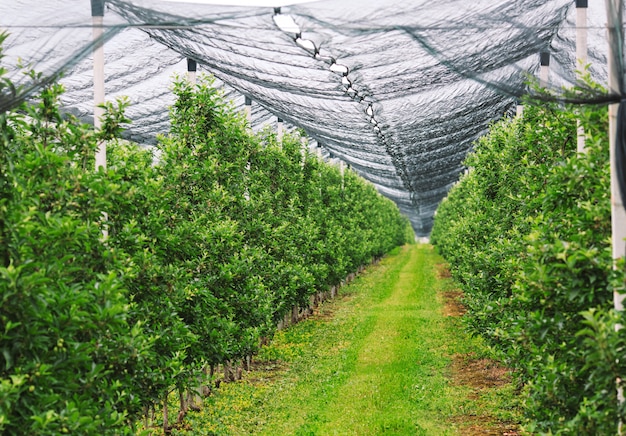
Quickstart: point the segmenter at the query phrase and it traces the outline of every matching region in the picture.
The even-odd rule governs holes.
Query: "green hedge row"
[[[0,115],[0,375],[0,431],[4,434],[133,434],[133,423],[176,388],[181,392],[196,386],[206,368],[254,354],[262,338],[271,336],[278,321],[295,306],[308,307],[310,295],[340,282],[346,275],[413,237],[408,220],[401,216],[393,203],[348,169],[342,179],[339,169],[302,150],[299,136],[287,136],[280,143],[273,134],[252,135],[242,119],[205,78],[196,86],[178,80],[173,87],[178,99],[171,110],[172,132],[159,138],[158,159],[149,151],[115,139],[125,122],[123,102],[108,105],[104,128],[98,133],[57,109],[61,86],[48,87],[34,102]],[[108,169],[94,172],[94,151],[101,140],[108,140]],[[11,91],[12,84],[3,77],[0,91]]]
[[[618,316],[612,310],[612,290],[623,288],[623,268],[612,270],[609,173],[606,107],[571,108],[549,103],[525,105],[523,116],[500,121],[492,126],[488,135],[480,139],[465,162],[469,169],[438,208],[431,240],[450,263],[453,274],[463,289],[468,310],[467,324],[472,331],[484,337],[516,371],[522,386],[527,430],[534,433],[557,434],[616,434],[619,419],[624,419],[624,408],[617,402],[616,379],[626,374],[625,333],[614,329]],[[584,155],[576,153],[576,119],[585,127],[587,151]]]

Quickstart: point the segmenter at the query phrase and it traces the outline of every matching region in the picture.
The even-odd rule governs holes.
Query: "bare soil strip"
[[[450,377],[455,385],[472,387],[471,399],[477,401],[491,389],[498,388],[511,383],[511,371],[490,359],[476,357],[474,353],[462,354],[457,353],[452,356],[451,373]],[[514,424],[499,422],[489,415],[458,415],[455,419],[463,436],[516,436],[520,435],[518,426]],[[443,303],[443,315],[451,317],[460,317],[467,311],[462,302],[463,293],[459,290],[440,291],[440,297]],[[450,271],[445,264],[436,264],[437,278],[441,280],[451,279]]]

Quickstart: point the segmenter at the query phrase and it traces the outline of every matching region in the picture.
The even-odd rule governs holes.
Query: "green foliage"
[[[619,414],[616,397],[616,377],[625,372],[615,361],[623,353],[622,336],[610,327],[616,322],[610,312],[613,288],[623,289],[623,269],[612,270],[607,125],[606,108],[565,108],[550,104],[525,106],[524,116],[494,124],[488,135],[480,139],[466,162],[470,170],[453,189],[439,208],[431,238],[452,266],[453,274],[463,286],[469,311],[467,321],[471,330],[482,335],[516,368],[521,383],[525,383],[526,407],[530,431],[581,434],[610,434],[616,428]],[[575,154],[577,118],[581,120],[586,132],[586,153]]]
[[[575,125],[573,115],[552,106],[538,107],[526,107],[523,119],[506,120],[492,126],[489,135],[481,138],[476,145],[475,151],[465,160],[470,171],[455,187],[437,211],[436,225],[431,236],[432,241],[451,264],[453,275],[468,289],[466,303],[472,315],[469,322],[474,331],[485,332],[492,342],[507,347],[507,342],[500,341],[496,331],[501,323],[514,280],[514,270],[508,263],[525,250],[524,236],[530,231],[526,217],[535,215],[541,206],[540,199],[545,187],[547,171],[567,153],[572,153],[571,148],[563,149],[562,144],[575,144]],[[448,228],[442,223],[450,223]]]
[[[338,170],[301,151],[301,138],[287,135],[280,143],[273,134],[251,135],[244,122],[205,77],[196,87],[178,79],[172,88],[178,99],[171,111],[172,131],[160,137],[158,154],[116,139],[128,121],[124,113],[128,100],[105,104],[102,130],[97,132],[58,110],[59,85],[48,86],[35,101],[0,115],[0,332],[0,431],[4,434],[123,434],[132,432],[132,424],[148,410],[164,400],[173,388],[184,389],[196,385],[204,367],[255,354],[262,336],[271,336],[277,322],[295,306],[308,306],[309,296],[338,282],[361,265],[407,241],[408,222],[393,204],[349,170],[343,179]],[[108,150],[108,169],[93,170],[95,149],[105,140]],[[0,93],[13,88],[0,68]]]
[[[496,434],[490,423],[498,418],[515,423],[511,389],[502,387],[478,390],[469,386],[461,386],[449,380],[450,356],[485,352],[482,342],[459,332],[458,319],[443,316],[437,294],[452,290],[457,284],[436,278],[436,267],[442,260],[428,245],[415,245],[397,250],[341,290],[342,298],[327,302],[320,308],[321,316],[312,317],[288,329],[278,332],[269,346],[263,348],[257,357],[255,369],[244,381],[221,386],[208,400],[213,407],[189,415],[190,429],[180,430],[180,434],[248,435],[341,434],[377,435],[382,434],[411,435],[442,435],[464,433],[454,423],[469,425],[480,422],[484,434]]]
[[[1,115],[2,135],[0,139],[3,196],[0,200],[0,288],[0,351],[0,429],[3,434],[122,434],[128,432],[128,424],[141,410],[140,393],[133,381],[143,361],[150,353],[151,343],[139,323],[131,319],[132,309],[119,275],[125,267],[119,252],[104,242],[102,212],[109,209],[120,188],[102,172],[86,171],[85,166],[91,162],[99,137],[72,117],[63,117],[58,110],[59,84],[45,89],[37,101]]]

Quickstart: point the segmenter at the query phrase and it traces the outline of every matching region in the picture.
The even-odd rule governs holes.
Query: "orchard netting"
[[[541,52],[551,53],[550,82],[555,88],[574,83],[578,66],[575,60],[576,6],[573,0],[382,1],[378,0],[341,1],[327,0],[280,7],[231,7],[169,1],[107,0],[104,4],[105,75],[107,100],[124,94],[133,102],[127,114],[133,121],[126,134],[133,141],[150,144],[169,128],[168,108],[173,102],[170,84],[174,73],[185,74],[188,59],[197,62],[199,71],[210,72],[224,84],[236,105],[244,105],[244,96],[252,100],[252,125],[255,130],[276,123],[276,117],[306,132],[327,155],[344,161],[393,201],[410,219],[418,237],[430,233],[435,208],[464,170],[462,162],[475,141],[493,121],[513,111],[521,96],[528,92],[528,75],[538,75]],[[1,97],[4,110],[36,89],[40,83],[63,76],[65,110],[87,121],[93,117],[92,6],[88,1],[53,0],[45,2],[30,0],[13,0],[0,3],[0,28],[10,34],[5,44],[5,66],[15,72],[18,62],[43,73],[40,78],[14,75],[13,79],[25,87],[19,92]],[[588,9],[589,72],[596,81],[606,83],[606,37],[604,1],[591,1]]]

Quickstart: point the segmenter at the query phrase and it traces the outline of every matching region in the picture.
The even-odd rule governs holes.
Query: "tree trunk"
[[[231,363],[229,360],[226,360],[223,365],[224,367],[224,382],[230,382],[234,381],[234,375]]]
[[[240,365],[236,365],[236,367],[234,373],[234,379],[237,381],[242,379],[242,368]]]
[[[168,398],[169,392],[166,390],[163,403],[163,430],[165,434],[169,434],[170,432],[170,428],[168,420]]]
[[[183,388],[179,388],[179,398],[180,406],[178,415],[177,420],[177,424],[181,424],[185,417],[188,409],[187,408],[187,403],[185,397],[185,391]]]

